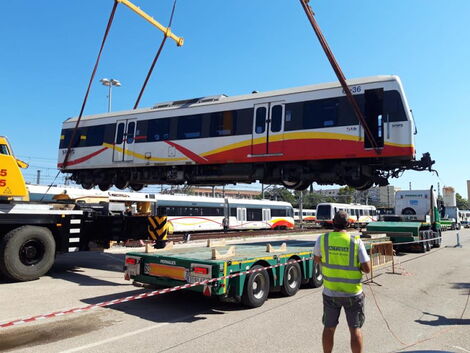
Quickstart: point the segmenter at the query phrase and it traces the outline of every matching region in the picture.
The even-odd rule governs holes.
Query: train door
[[[271,221],[271,209],[262,209],[262,221],[265,223],[269,223],[267,222]]]
[[[133,155],[135,139],[136,119],[128,119],[124,120],[118,120],[116,126],[114,145],[113,158],[113,162],[133,161]]]
[[[285,108],[283,103],[277,102],[269,103],[258,104],[254,106],[253,130],[252,139],[252,155],[275,155],[282,154],[283,150],[284,124],[284,120]]]
[[[240,225],[244,224],[247,220],[247,212],[246,208],[237,208],[237,220],[239,225]]]
[[[384,119],[383,112],[384,92],[383,87],[379,89],[375,89],[365,90],[365,119],[373,138],[376,142],[378,147],[381,148],[384,146]],[[364,148],[372,148],[372,143],[368,136],[364,134]]]

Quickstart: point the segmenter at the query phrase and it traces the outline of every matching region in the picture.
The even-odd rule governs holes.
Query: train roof
[[[362,207],[375,208],[375,206],[371,205],[354,204],[338,203],[320,203],[316,206],[325,205],[331,205],[335,207],[346,207],[344,206],[351,207]]]
[[[235,96],[228,96],[224,94],[195,98],[158,103],[152,107],[133,110],[97,114],[82,117],[82,120],[89,120],[101,118],[117,117],[125,115],[145,113],[159,111],[167,111],[198,106],[205,106],[226,103],[232,103],[240,101],[292,94],[336,88],[340,88],[341,86],[339,81],[310,85],[270,91],[253,93]],[[400,77],[394,75],[379,75],[370,77],[351,79],[347,80],[348,85],[354,85],[372,83],[394,81],[401,85]],[[76,121],[77,117],[66,118],[66,122]]]

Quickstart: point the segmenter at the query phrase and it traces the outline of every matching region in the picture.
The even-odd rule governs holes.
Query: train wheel
[[[142,190],[143,189],[145,185],[143,184],[130,184],[129,186],[132,190],[137,192]]]
[[[98,185],[100,190],[103,191],[107,191],[112,185],[111,183],[101,183]]]
[[[122,190],[127,188],[129,185],[129,181],[121,177],[121,178],[118,177],[115,183],[115,185],[117,188]]]
[[[346,184],[350,187],[354,188],[359,191],[366,190],[373,186],[373,180],[367,177],[364,176],[356,180],[351,178],[346,179]]]
[[[242,297],[242,303],[247,306],[253,308],[260,307],[266,300],[268,296],[270,288],[270,283],[269,276],[266,270],[262,270],[259,272],[250,273],[246,279]],[[259,265],[256,265],[251,268],[251,270],[258,270],[263,267]]]
[[[300,267],[298,263],[293,263],[286,266],[284,273],[284,278],[283,283],[281,287],[281,293],[286,296],[291,296],[295,295],[298,291],[300,287],[302,275]]]
[[[292,189],[300,191],[306,190],[310,185],[313,182],[306,180],[294,181],[290,181],[282,180],[281,182],[283,186],[284,186],[289,189]]]
[[[95,185],[94,183],[90,182],[82,182],[81,184],[82,188],[88,190],[92,189]]]

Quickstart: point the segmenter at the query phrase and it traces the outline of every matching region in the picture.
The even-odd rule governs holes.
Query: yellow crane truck
[[[27,281],[36,279],[48,272],[54,263],[56,254],[61,253],[89,250],[91,240],[102,247],[108,247],[111,240],[142,239],[148,238],[148,220],[146,216],[111,215],[105,205],[81,204],[72,201],[42,202],[30,202],[27,187],[20,168],[27,168],[27,164],[15,158],[13,151],[6,137],[0,136],[0,274],[12,280],[19,281]]]

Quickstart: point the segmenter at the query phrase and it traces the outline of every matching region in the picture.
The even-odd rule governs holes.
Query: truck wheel
[[[54,238],[50,230],[44,227],[32,226],[22,226],[11,231],[4,236],[0,242],[0,272],[9,278],[18,281],[28,281],[36,279],[48,272],[54,263],[56,246]]]
[[[269,276],[266,270],[262,270],[259,272],[250,273],[246,279],[243,291],[242,299],[242,303],[246,306],[253,308],[260,307],[266,300],[268,296],[270,288],[270,281]],[[259,265],[256,265],[251,268],[251,270],[261,269],[263,267]]]
[[[425,239],[426,238],[424,233],[422,232],[420,232],[419,242],[418,244],[418,248],[420,253],[425,253],[426,251],[426,242],[424,241]]]
[[[431,241],[427,241],[426,243],[425,241],[426,247],[426,251],[430,251],[431,249]],[[428,231],[426,234],[426,239],[431,239],[432,237],[431,233],[433,232]]]
[[[441,245],[442,239],[442,235],[441,231],[439,231],[434,233],[433,232],[433,237],[435,237],[439,238],[435,240],[434,243],[434,247],[439,248]]]
[[[318,264],[314,264],[314,273],[312,278],[308,279],[307,284],[306,282],[307,287],[312,288],[317,288],[323,285],[323,278],[321,270],[321,266]]]
[[[302,276],[301,269],[298,263],[293,263],[285,266],[284,277],[283,283],[281,287],[281,293],[285,296],[291,296],[295,295],[298,291],[300,287],[301,281]]]

